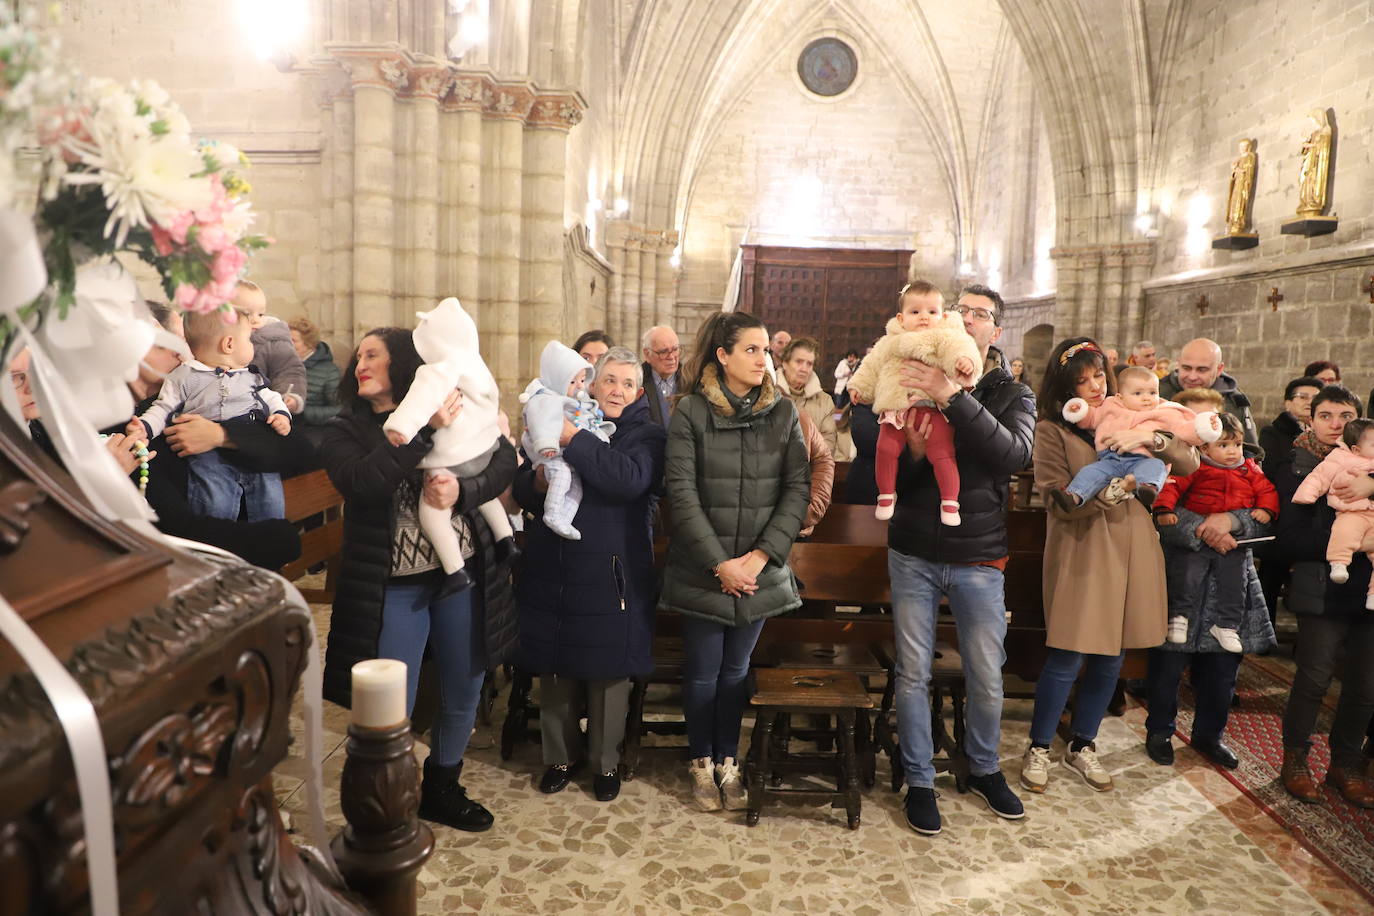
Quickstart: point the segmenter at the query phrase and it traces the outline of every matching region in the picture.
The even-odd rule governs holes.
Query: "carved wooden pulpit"
[[[272,791],[271,770],[287,755],[289,707],[312,648],[307,611],[287,601],[282,581],[260,569],[183,554],[96,515],[61,468],[32,446],[23,430],[0,409],[0,591],[67,667],[94,705],[103,733],[112,793],[121,913],[352,913],[368,911],[366,902],[338,888],[303,859],[284,831]],[[69,749],[46,694],[8,643],[0,639],[0,915],[81,912],[90,907],[80,806]]]

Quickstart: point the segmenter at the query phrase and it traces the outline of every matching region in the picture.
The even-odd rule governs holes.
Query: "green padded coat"
[[[756,401],[745,410],[736,410],[725,396],[716,367],[708,366],[696,390],[679,401],[670,423],[666,451],[665,482],[671,510],[671,532],[659,608],[736,627],[800,607],[797,586],[787,560],[808,508],[811,470],[795,406],[780,395],[766,374]],[[770,558],[758,577],[758,591],[738,599],[722,592],[712,570],[721,563],[757,548]]]

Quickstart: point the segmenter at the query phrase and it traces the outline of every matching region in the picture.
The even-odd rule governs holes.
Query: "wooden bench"
[[[335,594],[343,537],[343,498],[333,486],[324,470],[317,470],[282,480],[287,520],[299,525],[315,516],[323,516],[322,524],[301,531],[301,557],[278,570],[284,577],[293,581],[305,575],[309,569],[322,563],[326,564],[326,577],[323,589],[301,589],[302,596],[311,603],[332,603]]]

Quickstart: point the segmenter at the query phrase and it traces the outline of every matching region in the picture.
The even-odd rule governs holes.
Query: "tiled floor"
[[[612,804],[597,803],[585,779],[556,796],[543,796],[533,786],[542,770],[536,745],[523,744],[508,763],[500,761],[489,730],[480,728],[467,757],[463,783],[498,819],[492,831],[474,836],[436,826],[437,850],[421,874],[421,913],[621,913],[1072,914],[1211,913],[1250,914],[1369,913],[1372,908],[1342,878],[1307,853],[1208,764],[1180,743],[1176,768],[1159,768],[1145,757],[1141,743],[1143,709],[1105,722],[1097,745],[1117,789],[1100,795],[1059,766],[1045,795],[1023,793],[1028,813],[1019,823],[998,819],[974,795],[959,796],[948,776],[938,780],[945,831],[931,839],[906,829],[899,795],[886,789],[887,758],[879,761],[879,785],[865,793],[862,828],[846,830],[842,811],[814,805],[771,808],[756,828],[745,827],[741,812],[700,813],[688,806],[688,785],[681,752],[646,748],[640,774]],[[326,707],[325,796],[332,830],[343,825],[336,798],[347,712]],[[1004,720],[1003,767],[1014,782],[1030,714],[1030,701],[1008,701]],[[302,760],[291,758],[276,770],[279,799],[298,819],[304,804]]]

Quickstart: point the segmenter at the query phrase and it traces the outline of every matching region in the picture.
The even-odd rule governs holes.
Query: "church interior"
[[[1141,342],[1180,369],[1186,343],[1209,338],[1261,427],[1289,408],[1286,384],[1323,360],[1366,409],[1374,378],[1374,9],[1372,0],[417,0],[66,0],[43,28],[59,37],[61,58],[85,75],[157,82],[185,114],[192,135],[226,142],[246,156],[255,231],[271,240],[244,267],[273,317],[308,320],[343,370],[373,328],[415,328],[419,314],[454,296],[471,316],[506,413],[517,419],[546,345],[594,330],[648,360],[654,328],[674,329],[687,362],[698,327],[725,308],[818,343],[814,371],[828,394],[847,349],[861,354],[881,336],[904,283],[926,279],[952,304],[972,284],[1000,292],[996,351],[1038,395],[1058,342],[1083,335],[1128,363]],[[585,779],[554,795],[540,792],[539,686],[510,667],[490,673],[461,777],[496,820],[485,833],[432,824],[432,848],[402,867],[399,848],[366,847],[414,887],[369,898],[378,913],[1357,914],[1374,912],[1374,812],[1325,789],[1323,804],[1300,803],[1282,785],[1280,720],[1295,676],[1296,617],[1280,603],[1273,651],[1243,657],[1227,734],[1239,765],[1220,766],[1188,744],[1194,686],[1184,677],[1173,767],[1147,756],[1143,651],[1127,651],[1121,690],[1095,742],[1114,787],[1100,792],[1056,766],[1047,792],[1022,792],[1024,819],[1000,819],[956,780],[954,751],[937,759],[942,835],[909,831],[879,727],[893,667],[878,660],[860,733],[862,824],[847,823],[844,785],[827,802],[769,802],[761,817],[693,809],[681,735],[650,727],[616,799],[598,802]],[[255,807],[234,824],[283,818],[262,846],[306,842],[316,778],[340,863],[363,861],[341,832],[368,821],[344,764],[368,749],[349,736],[350,710],[291,689],[331,638],[331,602],[347,594],[337,567],[341,500],[287,482],[287,510],[307,549],[288,573],[310,604],[287,631],[313,649],[262,650],[266,674],[225,674],[227,711],[273,696]],[[863,555],[881,586],[864,581],[856,558],[826,609],[796,611],[807,644],[887,625],[885,538]],[[212,769],[188,738],[183,761],[131,787],[115,772],[116,840],[129,857],[160,842],[146,818]],[[356,901],[303,889],[295,853],[255,858],[252,868],[285,876],[222,912],[355,912]],[[7,598],[69,653],[92,622],[55,591],[19,601],[19,554],[0,544]],[[1021,769],[1036,689],[1010,637],[999,753],[1009,780]],[[0,695],[0,783],[79,809],[3,749],[22,719],[18,688]],[[22,826],[33,811],[0,805],[0,889],[47,845]],[[1033,558],[1028,614],[1038,609],[1044,504],[1027,471],[1011,485],[1012,515],[1034,506],[1041,527],[1010,548]],[[52,912],[84,911],[84,854],[61,863],[42,852],[40,873],[82,874],[71,892],[0,899],[0,914],[60,898]],[[651,678],[635,720],[650,726],[680,719],[681,677]],[[832,561],[813,537],[802,597],[826,594]],[[1337,714],[1340,677],[1318,710],[1314,767]],[[142,298],[168,300],[156,270],[127,257]],[[952,748],[963,742],[962,680],[947,693]],[[249,654],[248,643],[212,622],[194,631]],[[0,448],[0,478],[37,465]],[[121,885],[153,875],[120,852]],[[176,912],[147,898],[125,898],[124,912]],[[217,719],[190,712],[184,729],[213,736]],[[1018,631],[1022,607],[1008,570],[1007,617]],[[841,747],[840,726],[813,739],[819,752]],[[48,12],[29,0],[0,0],[17,13]],[[415,737],[416,767],[430,754],[430,736]],[[1044,650],[1043,618],[1024,644]],[[811,746],[798,711],[795,744]],[[138,704],[176,704],[167,690]],[[757,716],[745,713],[743,755]],[[0,677],[18,670],[4,648]],[[0,535],[10,505],[0,488]]]

